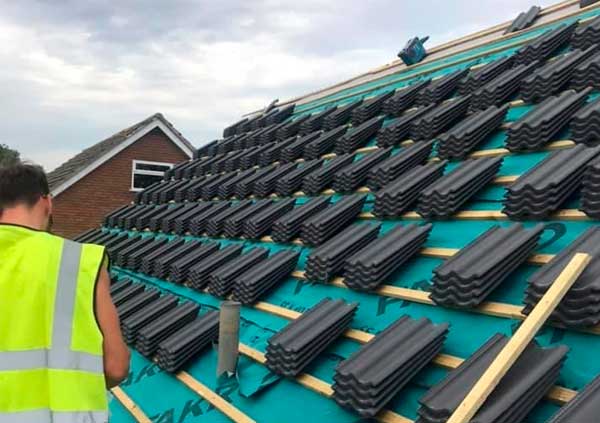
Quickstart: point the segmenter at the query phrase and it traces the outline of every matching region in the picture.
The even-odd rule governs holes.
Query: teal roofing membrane
[[[360,303],[351,327],[374,335],[402,316],[427,317],[435,323],[449,322],[450,330],[442,352],[466,359],[495,333],[513,334],[521,320],[492,316],[466,310],[458,310],[370,293],[359,292],[329,284],[313,284],[297,278],[290,278],[274,289],[263,301],[293,311],[304,312],[325,297]],[[360,420],[357,415],[340,407],[333,401],[291,380],[281,378],[269,372],[266,367],[242,355],[237,378],[220,384],[215,378],[216,356],[214,348],[208,348],[185,370],[257,422],[295,422],[318,421],[353,422]],[[227,417],[171,375],[165,372],[133,350],[131,374],[121,387],[154,422],[211,422],[230,421]],[[600,361],[596,359],[600,346],[600,335],[545,326],[535,338],[544,346],[567,345],[571,348],[557,384],[567,388],[578,390],[600,372]],[[512,221],[487,219],[471,220],[434,221],[426,247],[462,248],[493,225],[508,226]],[[513,43],[520,38],[529,39],[558,24],[553,24],[505,41],[495,43],[365,84],[327,97],[328,101],[389,82],[386,87],[373,89],[368,95],[402,86],[414,81],[392,82],[396,79]],[[241,342],[264,353],[267,339],[287,324],[288,320],[268,312],[244,306],[242,312]],[[448,370],[430,363],[385,408],[412,419],[416,418],[418,399],[447,374]],[[546,227],[536,252],[555,255],[597,221],[551,219],[544,221]],[[386,280],[385,284],[425,292],[431,289],[432,270],[444,259],[419,256],[410,261]],[[210,295],[121,268],[113,268],[113,273],[121,277],[129,277],[200,304],[203,312],[219,308],[220,300]],[[336,342],[306,369],[306,373],[332,384],[335,366],[361,346],[358,342],[343,338]],[[493,292],[489,300],[522,307],[527,277],[540,266],[526,264],[521,266]],[[499,175],[521,175],[545,158],[549,151],[505,155]],[[461,210],[501,210],[505,188],[499,185],[489,185]],[[298,265],[299,270],[303,269],[311,248],[255,241],[213,238],[224,245],[242,243],[248,248],[259,245],[276,252],[282,249],[294,249],[302,252]],[[545,399],[538,404],[526,422],[544,422],[558,409],[557,405]],[[440,70],[428,76],[442,75],[461,67],[484,62],[512,53],[516,48],[508,49]],[[129,422],[133,419],[117,400],[111,402],[112,422]],[[504,148],[505,131],[501,130],[489,138],[479,149]],[[418,219],[397,218],[382,221],[382,233],[397,225],[425,221]],[[511,108],[505,122],[513,122],[533,107],[526,105]],[[320,99],[296,109],[298,113],[324,101]],[[577,208],[579,201],[575,198],[564,204],[563,208]],[[580,17],[590,17],[600,13],[600,8],[584,12]],[[173,238],[178,236],[143,232],[142,235]],[[569,139],[569,131],[564,131],[554,139]],[[360,223],[379,222],[379,219],[358,219]],[[446,172],[452,171],[459,163],[448,163]],[[362,211],[369,211],[372,207],[372,195],[369,202]],[[211,238],[185,236],[182,238],[207,240]],[[305,202],[307,197],[299,197],[297,203]],[[532,226],[539,222],[525,222],[525,226]],[[326,108],[330,103],[311,110]],[[367,145],[376,145],[375,138]]]

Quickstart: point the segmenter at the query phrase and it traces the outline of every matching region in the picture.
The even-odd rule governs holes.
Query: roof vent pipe
[[[225,301],[221,304],[219,320],[219,336],[218,355],[217,378],[226,372],[228,377],[235,374],[238,359],[239,341],[240,311],[241,303],[233,301]]]

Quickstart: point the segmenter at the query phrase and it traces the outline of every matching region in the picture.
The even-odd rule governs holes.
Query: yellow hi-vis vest
[[[107,397],[103,372],[102,335],[96,321],[94,310],[95,284],[104,256],[104,247],[76,243],[47,233],[12,225],[0,225],[0,423],[105,423],[108,419]]]

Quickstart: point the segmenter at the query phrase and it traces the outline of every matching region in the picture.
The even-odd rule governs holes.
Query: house
[[[194,147],[162,114],[157,113],[139,122],[84,150],[48,174],[50,189],[54,199],[54,223],[53,230],[56,234],[67,237],[72,237],[83,231],[100,225],[103,216],[112,210],[133,200],[135,193],[162,178],[164,172],[175,164],[193,156]]]

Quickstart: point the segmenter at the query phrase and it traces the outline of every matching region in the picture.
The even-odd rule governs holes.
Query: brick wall
[[[187,155],[171,142],[161,130],[156,128],[57,196],[54,200],[54,221],[53,232],[59,235],[71,238],[84,231],[100,225],[103,217],[112,210],[133,200],[135,193],[131,191],[132,160],[144,160],[173,163],[177,163],[187,159]]]

